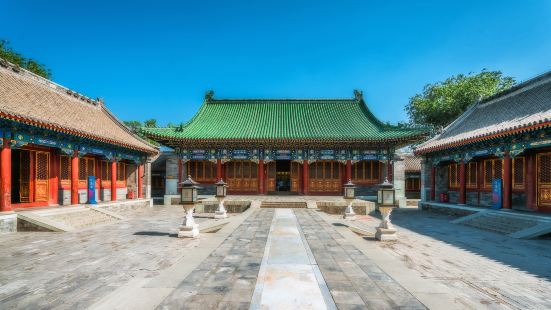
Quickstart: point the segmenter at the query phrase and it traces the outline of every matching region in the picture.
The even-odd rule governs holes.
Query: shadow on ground
[[[465,250],[491,259],[532,274],[543,279],[551,280],[551,241],[542,239],[526,240],[516,239],[496,233],[457,224],[449,223],[457,217],[415,209],[396,209],[392,214],[392,221],[395,225],[449,244]]]
[[[176,234],[164,232],[152,231],[138,231],[140,232],[136,232],[132,235],[145,236],[160,237],[158,236],[166,237],[164,236],[173,237],[177,237],[178,235]]]

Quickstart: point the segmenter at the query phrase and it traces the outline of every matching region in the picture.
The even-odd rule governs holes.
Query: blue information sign
[[[88,184],[87,188],[88,198],[88,204],[97,204],[95,197],[96,190],[95,189],[95,180],[96,180],[95,176],[88,176]]]
[[[494,179],[492,182],[492,208],[495,209],[501,209],[502,207],[502,180],[500,179]]]

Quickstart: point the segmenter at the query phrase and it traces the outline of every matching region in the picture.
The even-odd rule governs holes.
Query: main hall
[[[216,99],[212,91],[207,93],[199,110],[190,120],[178,127],[164,128],[142,128],[142,134],[162,145],[171,147],[173,151],[166,152],[166,164],[152,169],[153,194],[177,195],[179,183],[189,175],[202,186],[202,194],[214,194],[214,183],[221,179],[227,182],[229,194],[330,195],[341,195],[345,183],[350,180],[358,186],[357,191],[358,195],[374,195],[378,184],[393,177],[393,161],[396,150],[424,138],[427,133],[426,129],[388,125],[375,117],[366,104],[362,92],[356,90],[351,98],[329,99]]]

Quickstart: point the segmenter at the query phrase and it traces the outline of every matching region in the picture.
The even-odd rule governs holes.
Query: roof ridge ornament
[[[363,99],[363,92],[360,90],[355,89],[354,92],[354,98],[359,101],[362,101]]]
[[[214,98],[214,91],[212,90],[208,90],[205,94],[205,101],[208,102],[212,101]]]

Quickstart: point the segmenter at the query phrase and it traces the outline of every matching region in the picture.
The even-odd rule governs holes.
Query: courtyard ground
[[[392,217],[401,237],[397,243],[382,243],[374,241],[371,236],[359,236],[346,226],[356,226],[372,232],[379,221],[375,216],[360,216],[353,222],[310,209],[261,209],[254,207],[241,215],[232,215],[228,224],[215,233],[204,233],[196,240],[176,238],[177,229],[184,215],[181,208],[156,206],[127,213],[124,221],[74,232],[58,233],[32,232],[0,235],[0,308],[118,309],[197,309],[220,308],[231,309],[266,308],[411,309],[551,309],[551,242],[547,240],[518,240],[464,226],[450,224],[451,217],[417,210],[397,210]],[[210,221],[203,216],[196,221]]]

